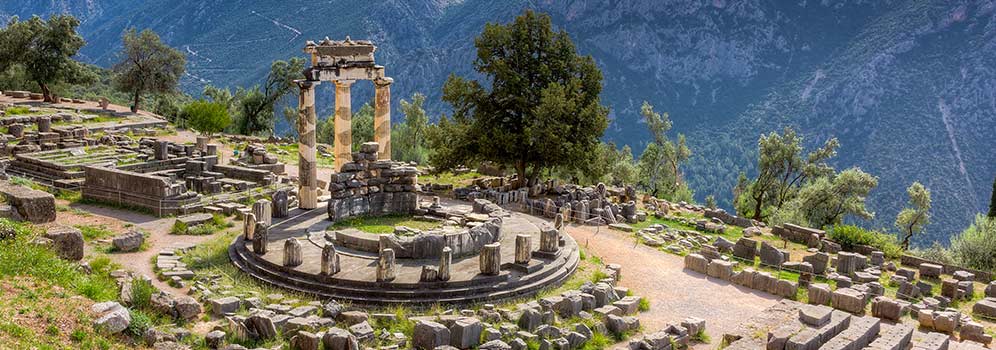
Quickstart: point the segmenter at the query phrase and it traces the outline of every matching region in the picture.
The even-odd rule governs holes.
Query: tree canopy
[[[238,87],[234,93],[227,89],[210,86],[205,87],[204,94],[213,101],[226,105],[233,116],[233,122],[230,128],[232,132],[245,135],[269,135],[273,133],[277,105],[282,101],[298,94],[298,86],[292,81],[299,78],[304,68],[304,59],[295,57],[286,61],[278,60],[273,62],[263,85],[255,85],[250,88]],[[290,125],[296,125],[296,111],[290,115],[285,110],[284,115]]]
[[[908,251],[910,244],[910,240],[914,234],[921,232],[929,222],[930,217],[929,212],[931,205],[931,195],[929,189],[918,182],[914,182],[907,190],[909,198],[909,206],[900,211],[895,221],[895,226],[903,233],[902,248]]]
[[[116,74],[115,84],[120,91],[130,93],[133,99],[131,108],[132,112],[137,112],[140,107],[143,94],[167,94],[175,91],[181,77],[185,71],[186,58],[181,52],[163,43],[158,35],[148,28],[139,32],[134,28],[130,28],[123,36],[122,60],[112,68]]]
[[[596,149],[607,124],[608,109],[601,104],[602,75],[591,56],[580,56],[566,31],[554,31],[548,15],[527,11],[508,24],[487,24],[475,41],[478,54],[473,67],[485,77],[479,81],[451,75],[443,87],[443,99],[453,107],[452,119],[444,116],[434,132],[428,134],[433,150],[429,161],[439,169],[446,169],[476,161],[488,160],[515,168],[521,185],[528,179],[536,179],[542,170],[552,167],[580,168]]]
[[[839,143],[835,137],[826,141],[823,146],[803,156],[802,138],[791,128],[786,127],[781,135],[775,132],[760,137],[758,144],[758,176],[751,181],[745,176],[741,176],[735,190],[735,208],[740,215],[758,220],[762,220],[796,196],[807,181],[831,175],[835,170],[826,162],[835,156]]]
[[[227,106],[219,102],[211,102],[204,100],[198,100],[187,104],[183,109],[182,114],[185,119],[193,129],[209,134],[223,131],[227,127],[231,124],[231,118]]]
[[[5,72],[11,69],[20,69],[23,76],[37,84],[44,96],[44,101],[53,102],[52,85],[59,82],[76,83],[87,83],[96,79],[96,75],[73,58],[86,43],[76,30],[80,23],[75,17],[68,15],[56,15],[50,17],[47,21],[35,16],[23,22],[16,16],[12,17],[5,28],[0,29],[0,72]]]
[[[404,122],[396,124],[392,127],[392,157],[397,160],[404,161],[413,161],[421,164],[426,161],[428,151],[426,147],[425,135],[429,126],[429,119],[424,107],[426,96],[420,93],[414,93],[410,101],[402,99],[399,106],[404,117]]]
[[[677,144],[667,136],[672,124],[667,113],[662,114],[655,112],[653,106],[645,101],[641,108],[641,113],[653,137],[652,142],[647,145],[639,160],[639,170],[641,185],[655,197],[662,196],[671,201],[691,201],[692,192],[682,178],[680,165],[686,162],[692,154],[686,144],[684,135],[679,134]]]

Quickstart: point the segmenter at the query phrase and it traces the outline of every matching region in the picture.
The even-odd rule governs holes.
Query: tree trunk
[[[904,251],[908,250],[909,248],[910,240],[912,236],[912,232],[908,231],[905,235],[902,242],[901,247]]]
[[[518,186],[519,188],[527,186],[528,183],[526,171],[526,163],[523,161],[516,161],[516,172],[518,176]]]
[[[752,218],[753,220],[762,221],[762,214],[761,212],[763,204],[763,195],[761,195],[760,198],[755,197],[755,209],[754,214]]]
[[[132,113],[137,113],[139,109],[140,99],[140,92],[136,91],[134,95],[133,102],[133,104],[131,108]]]
[[[45,103],[46,102],[54,103],[52,94],[47,84],[37,81],[37,83],[42,92]]]

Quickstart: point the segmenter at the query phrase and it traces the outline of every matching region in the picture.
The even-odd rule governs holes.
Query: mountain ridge
[[[694,155],[685,173],[700,200],[711,193],[727,208],[737,173],[754,169],[757,136],[789,126],[797,127],[810,147],[836,135],[842,143],[835,165],[839,168],[857,166],[879,177],[881,183],[868,200],[878,217],[864,226],[891,228],[892,219],[905,203],[905,188],[913,181],[922,181],[934,194],[933,222],[918,243],[945,240],[968,225],[974,213],[984,211],[996,165],[996,131],[996,23],[992,3],[983,1],[717,1],[705,2],[636,0],[616,1],[373,1],[357,3],[334,1],[320,3],[297,0],[261,4],[251,1],[210,1],[30,0],[0,6],[0,21],[15,15],[70,13],[82,18],[80,30],[89,43],[81,53],[81,60],[107,67],[114,62],[122,31],[133,25],[158,31],[165,41],[188,54],[188,75],[182,81],[183,90],[197,94],[206,83],[223,86],[250,85],[259,81],[273,60],[302,55],[303,41],[347,36],[372,40],[378,44],[377,59],[394,79],[394,121],[401,120],[398,103],[416,91],[425,93],[431,116],[448,111],[439,98],[442,83],[450,73],[478,77],[471,67],[475,54],[473,40],[487,22],[507,22],[527,8],[550,13],[555,25],[570,32],[581,53],[594,55],[605,76],[603,100],[612,110],[605,138],[641,152],[649,138],[638,112],[644,100],[671,114],[676,130],[687,134]],[[322,117],[331,114],[332,94],[326,85],[319,90],[318,104]],[[353,100],[356,107],[373,97],[372,87],[357,83]]]

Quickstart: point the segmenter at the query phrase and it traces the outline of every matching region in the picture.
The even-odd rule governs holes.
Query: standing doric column
[[[374,139],[380,146],[380,151],[378,159],[387,160],[391,160],[391,109],[390,86],[393,82],[393,78],[382,78],[374,81],[375,89]]]
[[[336,80],[335,101],[336,104],[334,126],[334,152],[335,160],[334,165],[336,173],[340,171],[343,164],[351,161],[351,146],[352,142],[351,127],[351,95],[350,97],[351,85],[355,82],[351,80]]]
[[[317,174],[316,151],[316,120],[315,95],[315,82],[307,81],[297,81],[300,88],[299,101],[298,132],[300,137],[299,146],[299,207],[303,209],[313,209],[317,207]]]

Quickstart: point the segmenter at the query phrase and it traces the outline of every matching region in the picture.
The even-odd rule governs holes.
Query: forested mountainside
[[[933,222],[918,243],[943,240],[967,226],[975,212],[984,211],[996,166],[996,15],[992,1],[899,1],[661,1],[657,0],[591,1],[382,0],[350,1],[112,0],[21,0],[0,2],[0,20],[37,13],[72,13],[82,20],[80,31],[88,41],[80,59],[106,67],[116,61],[122,32],[129,27],[150,28],[188,55],[188,73],[181,86],[195,95],[207,84],[222,86],[252,85],[260,80],[273,60],[300,55],[304,40],[345,37],[370,39],[378,43],[377,59],[394,79],[395,112],[400,100],[418,91],[428,95],[428,107],[434,116],[448,111],[439,100],[441,86],[449,74],[472,75],[473,39],[487,22],[506,22],[528,7],[550,13],[556,25],[568,31],[582,52],[594,56],[605,75],[603,99],[613,112],[605,138],[640,152],[650,138],[638,112],[644,99],[672,116],[677,131],[687,134],[694,155],[684,172],[700,200],[713,193],[727,209],[738,172],[752,172],[758,135],[794,125],[812,146],[836,136],[842,143],[835,164],[839,168],[857,166],[879,177],[879,186],[868,199],[877,218],[864,226],[887,228],[906,201],[905,189],[913,180],[922,182],[934,192]],[[372,86],[358,83],[353,93],[356,106],[372,98]],[[318,106],[326,116],[332,112],[331,88],[321,89]]]

